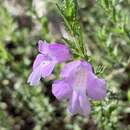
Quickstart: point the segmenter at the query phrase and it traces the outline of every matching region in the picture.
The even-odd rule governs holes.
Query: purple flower
[[[61,80],[58,80],[53,83],[52,88],[52,92],[57,99],[61,100],[65,99],[69,100],[69,110],[72,114],[73,115],[78,113],[85,116],[88,116],[90,112],[90,107],[89,98],[96,100],[100,100],[104,98],[106,95],[106,84],[104,79],[100,79],[93,73],[91,65],[85,61],[74,61],[65,65],[60,74]]]
[[[44,78],[50,75],[52,72],[56,64],[66,61],[70,59],[70,56],[68,48],[64,45],[56,43],[50,44],[49,44],[40,40],[38,43],[38,49],[40,53],[40,54],[37,55],[35,60],[34,60],[32,72],[29,77],[28,79],[28,83],[30,83],[30,85],[37,85],[39,82],[41,78],[41,77],[45,77]]]

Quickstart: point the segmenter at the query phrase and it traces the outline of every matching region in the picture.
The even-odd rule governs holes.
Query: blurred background
[[[52,94],[51,89],[52,80],[56,78],[54,74],[48,79],[42,79],[40,85],[36,87],[30,87],[27,83],[27,79],[31,71],[32,64],[37,53],[37,42],[39,39],[48,41],[49,42],[62,42],[61,37],[66,34],[62,19],[58,13],[55,3],[57,1],[49,0],[0,0],[0,130],[123,130],[130,130],[130,30],[130,21],[129,17],[130,13],[130,0],[120,0],[116,8],[120,11],[118,15],[119,19],[114,22],[111,19],[111,15],[116,18],[116,14],[111,14],[111,12],[106,13],[102,7],[97,4],[95,0],[83,0],[79,1],[79,5],[80,21],[82,25],[89,55],[92,56],[94,69],[100,68],[103,64],[106,69],[102,75],[108,82],[107,86],[111,89],[111,91],[118,94],[112,95],[111,100],[109,99],[101,103],[104,107],[104,113],[101,113],[100,103],[93,103],[93,112],[89,119],[79,116],[70,117],[72,116],[66,111],[67,103],[65,102],[58,102]],[[58,66],[54,72],[58,73]],[[128,24],[124,24],[126,20]]]

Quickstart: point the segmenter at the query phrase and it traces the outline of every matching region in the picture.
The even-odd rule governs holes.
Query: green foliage
[[[63,38],[65,42],[69,45],[74,56],[82,58],[88,59],[87,53],[85,48],[87,48],[84,45],[83,36],[79,21],[78,9],[77,0],[63,0],[62,3],[63,4],[57,4],[57,7],[64,21],[65,25],[68,30],[69,39],[68,37],[68,39],[64,37]]]
[[[0,71],[4,70],[3,69],[4,64],[5,66],[6,61],[8,61],[11,57],[9,53],[7,51],[5,47],[4,41],[5,42],[6,42],[10,40],[14,31],[16,27],[16,24],[13,23],[13,19],[12,18],[5,8],[1,6],[0,7],[0,60],[1,58],[0,63]]]

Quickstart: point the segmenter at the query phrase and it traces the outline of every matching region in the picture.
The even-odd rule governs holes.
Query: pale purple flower
[[[33,65],[32,72],[29,77],[28,79],[28,83],[30,83],[30,85],[37,85],[39,82],[42,76],[44,78],[50,75],[52,72],[56,64],[66,61],[70,59],[69,49],[65,45],[56,43],[49,44],[40,40],[38,43],[38,49],[40,53],[37,55],[35,60],[34,61]]]
[[[88,116],[90,112],[90,107],[89,98],[96,100],[100,100],[104,98],[106,95],[106,84],[104,79],[101,79],[99,78],[93,73],[91,65],[85,61],[74,61],[65,65],[60,74],[61,80],[58,80],[53,83],[52,88],[52,92],[56,98],[60,100],[67,99],[69,102],[69,106],[68,108],[69,110],[72,114],[73,115],[78,113],[85,116]]]

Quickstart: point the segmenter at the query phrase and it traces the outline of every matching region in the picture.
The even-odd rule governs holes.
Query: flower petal
[[[67,47],[67,46],[60,44],[54,43],[56,44],[50,44],[49,47],[49,56],[53,58],[55,60],[59,62],[61,62],[66,61],[70,59],[70,55],[69,50]]]
[[[77,67],[80,65],[80,61],[74,61],[66,64],[65,65],[62,69],[60,75],[61,78],[69,77],[71,73],[74,73],[75,72]]]
[[[87,98],[86,93],[83,93],[79,91],[73,91],[73,94],[69,104],[69,110],[72,114],[73,115],[78,114],[78,113],[84,116],[88,116],[90,112],[90,104]]]
[[[71,114],[74,115],[78,113],[79,111],[79,94],[75,91],[74,90],[71,98],[69,102],[69,107],[68,108]]]
[[[90,108],[91,110],[90,105],[90,104],[86,95],[86,93],[80,93],[79,95],[79,99],[80,109],[79,113],[84,116],[88,116],[90,113]]]
[[[42,71],[41,69],[42,73],[42,77],[44,77],[44,78],[50,75],[52,72],[56,64],[56,62],[54,61],[45,61],[43,65],[42,66]]]
[[[72,92],[72,90],[70,86],[69,87],[69,83],[68,85],[64,80],[58,80],[54,82],[52,86],[52,92],[55,97],[59,100],[61,100],[69,98]]]
[[[77,70],[79,66],[82,70],[83,69],[87,71],[91,71],[92,73],[92,66],[87,62],[83,60],[79,61],[81,60],[76,60],[78,61],[74,61],[66,64],[61,71],[60,76],[62,78],[64,78],[70,76],[70,74],[75,73]]]
[[[33,70],[29,77],[27,82],[30,83],[31,86],[36,85],[38,85],[42,74],[41,72],[41,68],[39,67],[37,67],[37,68]]]
[[[52,61],[42,61],[38,66],[37,64],[39,63],[35,63],[34,68],[28,79],[28,83],[30,83],[30,85],[38,85],[41,78],[41,77],[45,77],[44,78],[50,75],[52,72],[56,63]],[[36,66],[38,67],[35,67]]]
[[[33,69],[37,68],[42,62],[46,60],[46,57],[42,54],[38,54],[35,59],[33,65]]]
[[[47,53],[48,55],[48,51],[49,45],[45,40],[44,42],[41,40],[39,40],[38,43],[38,48],[39,52],[46,55]]]
[[[92,72],[92,68],[91,64],[83,60],[81,60],[81,64],[84,68],[85,67],[86,70]]]
[[[103,99],[106,95],[106,83],[104,79],[100,79],[94,74],[90,72],[91,73],[88,73],[87,89],[88,96],[92,98],[93,99],[98,100]]]

